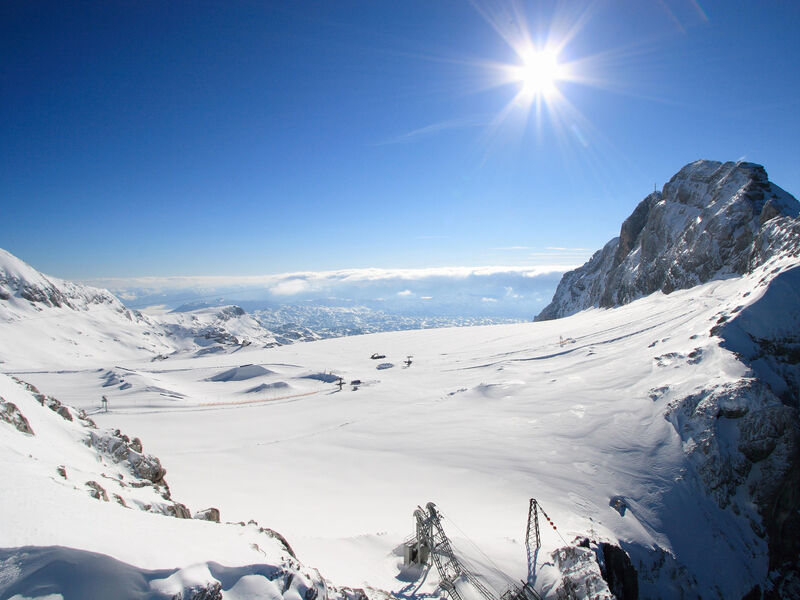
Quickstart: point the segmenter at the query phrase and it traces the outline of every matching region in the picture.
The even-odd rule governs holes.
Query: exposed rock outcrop
[[[20,432],[25,434],[34,435],[34,433],[28,421],[15,404],[6,401],[0,396],[0,420],[5,422],[16,428]]]
[[[101,453],[109,457],[116,463],[125,463],[136,477],[146,480],[155,484],[161,484],[167,471],[162,466],[158,457],[141,453],[141,442],[136,438],[132,441],[129,437],[123,434],[118,430],[101,432],[95,431],[90,431],[86,443]]]
[[[554,591],[554,596],[559,600],[604,600],[613,596],[603,576],[594,550],[588,547],[578,546],[565,546],[553,551],[551,555],[554,564],[562,576]]]
[[[593,550],[602,576],[614,597],[618,600],[638,600],[638,575],[627,553],[619,546],[606,542],[596,542],[585,538],[576,545],[580,547]]]
[[[738,448],[746,460],[744,465],[758,465],[758,478],[748,482],[748,493],[756,506],[766,532],[774,582],[773,593],[780,597],[800,597],[800,474],[800,266],[781,272],[771,280],[760,298],[740,311],[731,319],[714,329],[722,339],[721,346],[735,352],[742,361],[749,366],[771,398],[765,410],[749,411],[742,415]]]
[[[638,575],[627,553],[621,547],[602,541],[599,545],[602,552],[603,560],[601,571],[611,591],[618,600],[637,600],[639,595],[638,590]]]
[[[84,484],[89,490],[90,495],[94,498],[102,501],[108,502],[108,496],[106,491],[100,484],[95,481],[89,481]]]
[[[798,535],[800,528],[800,426],[796,409],[785,405],[766,385],[755,379],[751,379],[702,391],[671,403],[665,416],[672,423],[684,442],[684,448],[706,492],[724,509],[730,506],[734,512],[747,518],[753,531],[768,541],[770,568],[777,589],[796,579],[800,546]]]
[[[764,263],[777,253],[792,253],[796,256],[800,249],[800,205],[795,198],[768,180],[767,174],[762,166],[751,163],[700,160],[685,166],[660,191],[648,195],[622,225],[619,237],[611,240],[583,266],[564,275],[550,304],[535,319],[546,320],[564,317],[591,307],[609,307],[621,305],[657,291],[668,293],[693,286],[727,274],[743,274]]]
[[[201,510],[195,513],[193,516],[194,519],[210,521],[220,523],[220,511],[216,508],[212,507],[207,509]]]

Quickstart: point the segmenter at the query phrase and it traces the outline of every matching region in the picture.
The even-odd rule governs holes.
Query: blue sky
[[[443,0],[278,2],[33,2],[12,0],[0,5],[0,198],[3,220],[0,245],[46,273],[69,278],[259,274],[373,267],[392,269],[452,266],[578,264],[618,232],[621,222],[647,193],[694,159],[749,160],[765,165],[772,181],[796,195],[800,192],[800,78],[799,3],[771,1],[536,2],[518,3]],[[521,84],[501,81],[505,66],[521,62],[511,45],[526,29],[538,47],[573,34],[557,56],[573,76],[555,82],[558,92],[537,118],[515,99]]]

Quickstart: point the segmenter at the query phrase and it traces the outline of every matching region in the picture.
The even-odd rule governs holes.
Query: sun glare
[[[557,54],[549,49],[542,50],[531,50],[522,56],[523,63],[514,69],[514,77],[521,87],[520,92],[522,96],[529,99],[541,96],[548,97],[556,91],[556,82],[563,77],[563,67],[559,64]]]
[[[572,44],[580,35],[592,16],[594,3],[555,2],[556,8],[550,13],[536,3],[526,3],[521,0],[469,0],[483,18],[507,45],[504,54],[505,60],[483,62],[488,72],[486,89],[503,88],[503,94],[510,97],[488,124],[485,136],[486,148],[504,146],[512,138],[521,139],[533,130],[540,141],[549,135],[563,151],[577,150],[582,153],[593,152],[599,138],[592,124],[568,98],[577,84],[608,88],[610,83],[603,80],[605,54],[583,55]],[[534,17],[533,28],[529,23],[529,14]]]

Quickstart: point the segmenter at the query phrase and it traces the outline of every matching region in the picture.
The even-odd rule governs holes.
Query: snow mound
[[[221,382],[240,381],[266,375],[274,374],[275,372],[259,365],[252,364],[248,364],[228,369],[207,379],[210,381]]]
[[[177,569],[144,569],[103,554],[59,546],[0,549],[0,598],[36,598],[49,597],[88,600],[171,600],[177,598],[191,599],[260,600],[292,600],[325,597],[325,585],[316,574],[274,565],[256,564],[239,567],[226,567],[214,562],[196,564]]]
[[[333,383],[339,381],[339,376],[331,373],[319,372],[315,372],[299,377],[302,379],[308,379],[313,380],[320,381],[324,383]]]
[[[263,383],[251,388],[247,389],[244,393],[256,393],[267,392],[277,390],[284,390],[292,388],[288,383],[281,381],[270,383]]]

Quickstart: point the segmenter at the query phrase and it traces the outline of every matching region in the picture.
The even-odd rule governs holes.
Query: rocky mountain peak
[[[659,290],[666,293],[696,285],[725,274],[742,274],[767,261],[777,252],[800,251],[800,203],[792,196],[770,181],[763,166],[747,162],[724,162],[699,160],[685,166],[665,184],[661,192],[653,192],[643,199],[622,225],[619,237],[612,239],[583,266],[564,275],[551,302],[535,320],[547,320],[567,316],[591,307],[609,307],[621,305]]]
[[[111,306],[119,312],[126,312],[121,303],[109,291],[78,284],[47,276],[38,271],[6,250],[0,248],[0,301],[9,301],[18,306],[25,306],[39,310],[45,307],[67,308],[75,310],[86,310],[92,305],[102,304]]]

